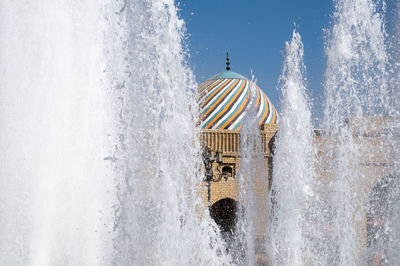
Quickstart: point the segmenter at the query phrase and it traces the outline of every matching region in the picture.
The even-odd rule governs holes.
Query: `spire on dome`
[[[230,64],[229,60],[230,60],[228,51],[227,54],[226,61],[227,59],[226,63],[227,67],[226,65],[226,70],[229,71],[230,69]]]

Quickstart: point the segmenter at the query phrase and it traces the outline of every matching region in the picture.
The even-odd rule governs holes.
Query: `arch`
[[[390,264],[390,259],[398,261],[397,251],[400,239],[400,229],[398,224],[400,205],[400,175],[387,175],[380,180],[373,188],[368,197],[366,218],[367,224],[367,244],[370,256],[368,261],[371,263],[379,263],[376,265],[383,265]],[[396,254],[392,253],[395,251]]]
[[[275,133],[269,141],[268,144],[268,146],[270,154],[267,158],[268,162],[268,182],[269,190],[271,189],[273,180],[272,181],[273,173],[273,159],[275,152],[276,144],[275,144],[278,132],[277,130]]]
[[[224,166],[222,169],[222,173],[228,173],[232,175],[233,171],[232,167],[230,166]]]
[[[233,167],[229,165],[226,165],[222,167],[221,172],[221,178],[222,176],[225,180],[225,181],[229,179],[227,178],[233,177],[231,178],[235,178],[234,174]]]
[[[210,208],[210,215],[214,220],[219,227],[223,235],[229,234],[232,235],[235,230],[236,221],[237,203],[236,201],[230,198],[224,198],[214,203]]]
[[[278,132],[277,130],[269,141],[268,143],[268,147],[270,152],[270,154],[272,157],[275,153],[276,144],[275,144]]]

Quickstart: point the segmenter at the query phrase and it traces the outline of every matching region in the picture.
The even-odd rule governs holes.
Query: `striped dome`
[[[231,71],[225,71],[214,76],[200,85],[198,89],[199,96],[200,114],[199,123],[203,129],[215,129],[238,130],[241,128],[241,124],[250,100],[250,90],[253,83],[243,76]],[[265,124],[278,124],[278,114],[275,108],[262,90],[256,85],[257,93],[256,105],[258,106],[257,118],[259,127]]]

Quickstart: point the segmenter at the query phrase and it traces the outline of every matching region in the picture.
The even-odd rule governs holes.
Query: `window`
[[[228,166],[224,166],[222,169],[221,173],[223,178],[226,180],[231,177],[235,177],[233,175],[233,171],[232,167]]]

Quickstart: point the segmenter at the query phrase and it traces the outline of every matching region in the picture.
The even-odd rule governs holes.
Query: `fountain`
[[[310,235],[314,232],[314,228],[309,228],[310,224],[306,223],[306,213],[310,208],[311,203],[316,201],[314,180],[316,177],[313,163],[315,159],[315,149],[313,143],[313,136],[311,118],[311,113],[308,106],[309,102],[306,93],[303,58],[304,50],[300,35],[294,30],[292,40],[286,44],[286,55],[281,79],[282,101],[281,122],[277,137],[274,161],[273,183],[270,194],[271,200],[270,212],[271,224],[267,246],[270,245],[270,255],[273,265],[311,265],[311,252],[312,241],[304,236],[303,231],[308,230]]]
[[[200,165],[201,160],[200,145],[198,137],[199,131],[194,125],[198,116],[194,91],[196,85],[191,70],[185,65],[186,56],[182,44],[184,33],[184,22],[178,18],[174,1],[126,1],[117,18],[119,27],[117,35],[122,37],[119,51],[123,68],[111,73],[111,80],[115,80],[115,104],[118,117],[118,142],[115,153],[116,158],[115,169],[117,174],[118,200],[116,207],[116,221],[114,229],[117,234],[114,240],[116,252],[114,263],[118,265],[160,265],[221,265],[230,261],[224,254],[224,249],[217,230],[204,207],[198,193],[203,177]]]
[[[259,110],[257,103],[257,84],[253,75],[249,95],[250,99],[249,106],[243,119],[240,138],[241,148],[240,152],[241,160],[241,166],[238,178],[238,188],[239,194],[238,199],[239,203],[236,236],[238,246],[234,252],[240,255],[236,262],[240,265],[255,265],[257,261],[256,255],[257,253],[257,236],[260,230],[255,222],[268,214],[261,211],[266,209],[264,206],[266,203],[260,195],[260,188],[267,188],[267,182],[264,168],[263,155],[258,129],[255,125],[257,125],[257,114]]]
[[[368,158],[370,154],[375,155],[379,153],[388,154],[389,150],[385,150],[384,129],[386,123],[383,116],[387,115],[388,95],[386,70],[387,60],[386,49],[384,41],[385,32],[381,15],[377,11],[377,6],[371,1],[337,1],[333,27],[330,33],[330,40],[327,44],[327,64],[325,88],[326,94],[326,105],[323,129],[335,140],[327,145],[328,149],[324,160],[329,161],[326,174],[330,180],[329,188],[331,195],[330,203],[335,211],[334,226],[337,232],[336,243],[337,251],[337,256],[333,258],[334,264],[355,265],[360,263],[362,255],[360,251],[363,245],[360,241],[361,234],[356,225],[365,224],[365,206],[367,189],[363,185],[384,174],[385,167],[373,171],[363,166],[372,161],[379,161],[379,158]],[[375,142],[384,144],[372,145],[370,137],[375,134]]]
[[[311,126],[309,117],[300,117],[294,108],[302,105],[302,114],[309,114],[303,95],[304,87],[301,76],[302,62],[297,55],[302,55],[302,45],[297,45],[294,38],[290,46],[294,52],[288,54],[285,60],[282,111],[282,118],[274,162],[274,172],[271,198],[272,208],[269,241],[271,257],[275,264],[284,265],[358,265],[364,263],[384,263],[393,264],[396,257],[393,251],[399,241],[397,234],[397,223],[393,219],[398,201],[397,168],[398,155],[395,150],[398,136],[396,123],[397,109],[389,97],[397,88],[388,86],[388,72],[396,73],[389,64],[385,39],[386,34],[382,15],[378,11],[378,5],[372,1],[366,0],[349,1],[337,0],[335,4],[332,29],[329,31],[326,45],[327,63],[325,87],[326,99],[323,122],[320,130],[315,131],[315,136],[310,138]]]
[[[182,43],[185,32],[183,21],[178,18],[174,1],[92,1],[87,3],[43,0],[35,2],[24,1],[1,3],[0,34],[1,103],[0,111],[1,135],[0,148],[2,155],[0,203],[1,230],[0,253],[4,265],[202,265],[218,265],[229,264],[229,257],[225,255],[217,228],[203,207],[197,192],[202,180],[200,147],[194,122],[196,118],[195,84],[192,72],[186,65],[186,53]]]
[[[398,38],[387,39],[384,17],[385,6],[370,0],[336,0],[332,27],[328,33],[326,46],[327,62],[325,87],[326,101],[323,121],[318,130],[314,130],[307,91],[303,58],[304,50],[300,35],[295,30],[290,42],[286,43],[286,54],[279,87],[282,91],[282,110],[273,163],[272,187],[267,192],[266,163],[270,167],[266,143],[261,141],[258,126],[264,126],[264,118],[260,122],[256,119],[267,105],[272,121],[276,121],[275,109],[256,84],[235,73],[235,88],[236,110],[248,105],[247,111],[225,113],[227,117],[207,117],[209,127],[226,127],[235,144],[239,126],[241,147],[230,151],[242,161],[235,180],[235,168],[227,168],[225,184],[238,184],[236,227],[227,238],[211,217],[202,197],[204,174],[200,130],[196,125],[199,115],[194,75],[187,64],[188,54],[184,42],[186,31],[173,0],[64,1],[60,0],[40,0],[35,2],[23,0],[0,4],[0,146],[2,166],[0,170],[0,255],[4,265],[252,265],[259,263],[260,253],[266,254],[271,265],[321,265],[396,264],[400,239],[400,225],[397,218],[400,207],[399,187],[398,120],[397,94],[399,81],[398,62]],[[230,198],[231,207],[236,209],[236,201]],[[259,196],[268,194],[269,201]],[[258,95],[264,99],[256,103]]]
[[[109,153],[107,135],[112,124],[109,107],[107,86],[103,80],[103,65],[102,27],[98,22],[101,17],[101,4],[44,0],[35,2],[27,1],[1,3],[0,34],[1,105],[0,110],[1,138],[0,145],[2,166],[0,172],[0,218],[0,254],[3,265],[21,265],[100,264],[108,259],[111,248],[113,217],[112,213],[113,187],[112,174],[104,159]]]

